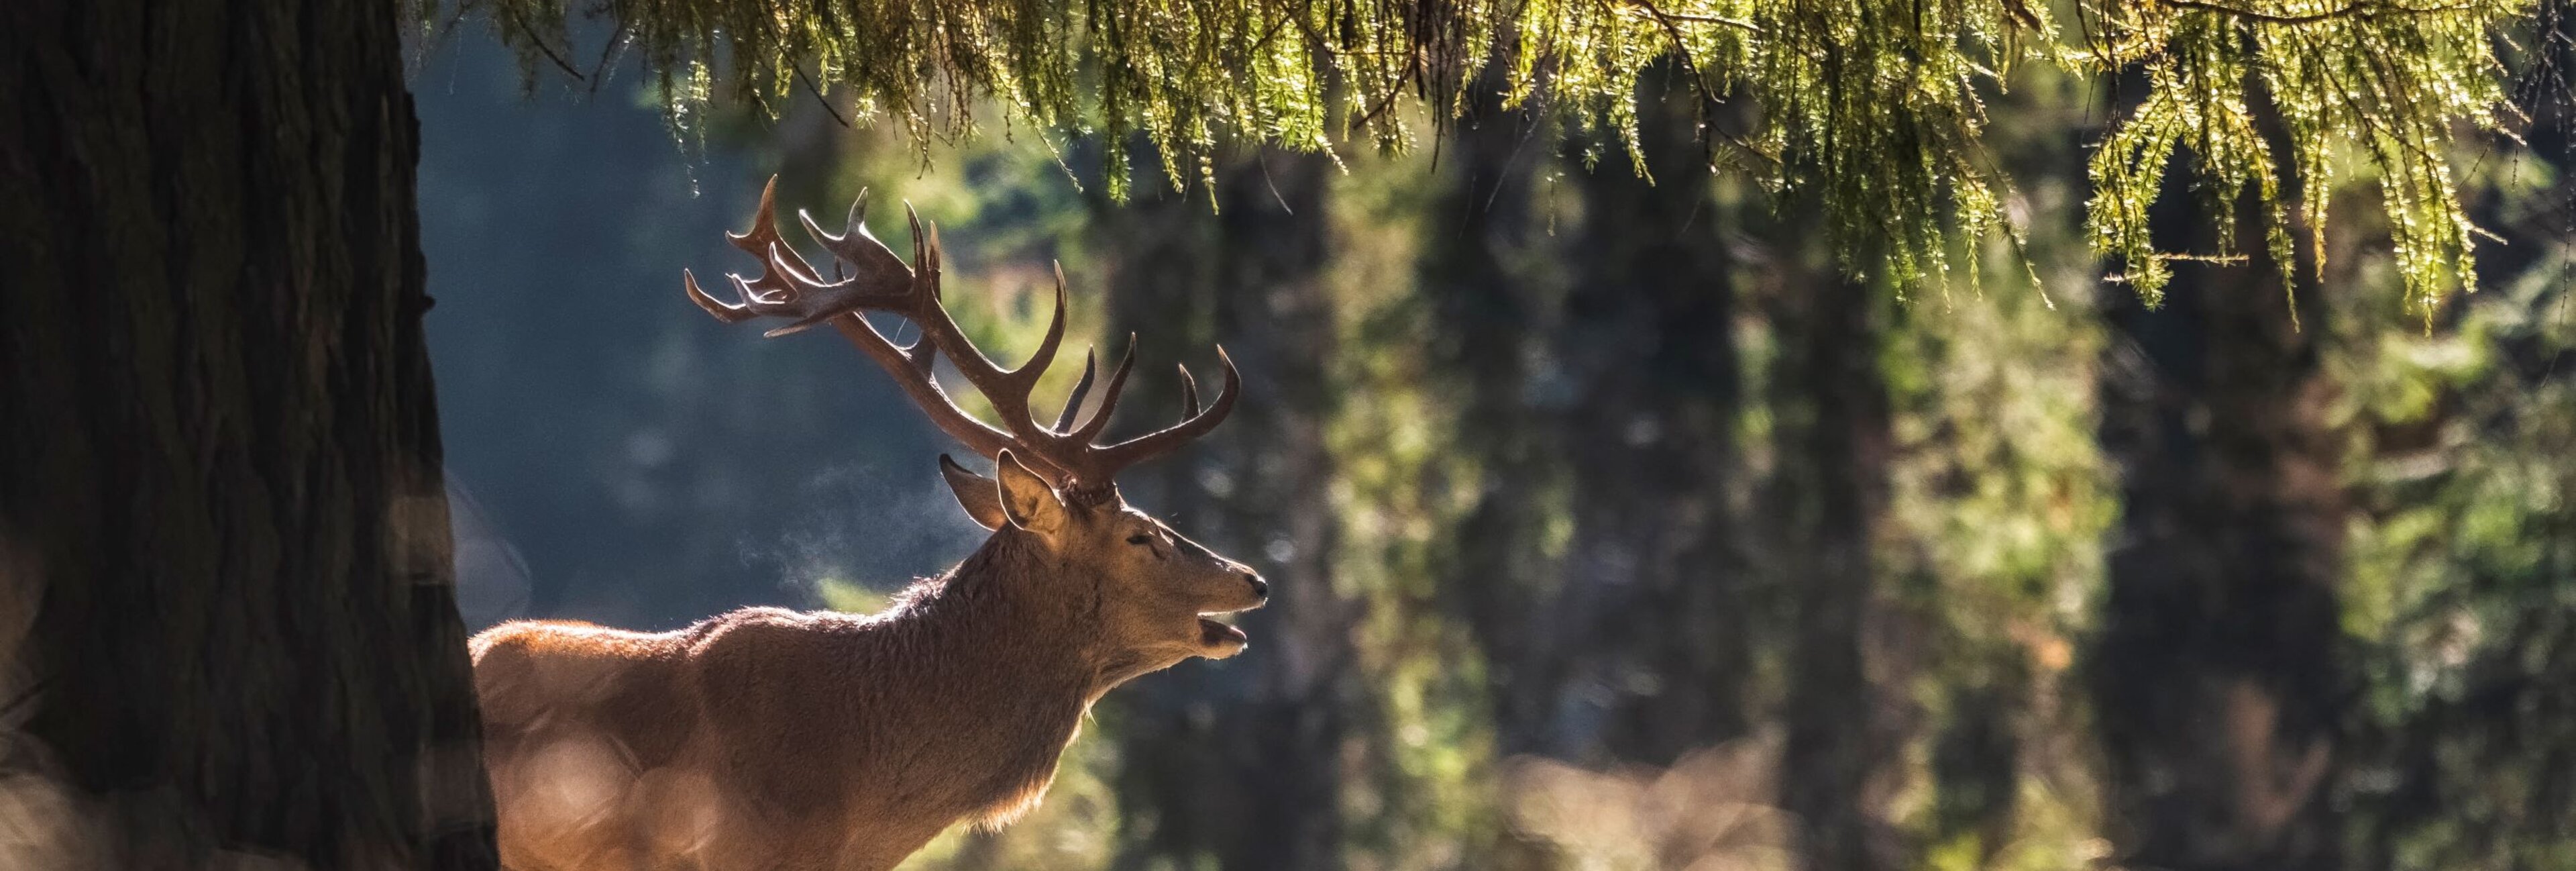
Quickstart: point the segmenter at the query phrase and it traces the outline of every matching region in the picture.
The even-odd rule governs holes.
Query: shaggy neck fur
[[[869,681],[910,684],[900,698],[937,699],[939,704],[889,714],[902,721],[886,732],[909,744],[921,770],[980,772],[952,795],[980,822],[997,823],[1017,815],[1041,796],[1089,704],[1123,675],[1119,658],[1104,651],[1099,627],[1104,584],[1057,558],[1029,534],[1006,526],[963,562],[940,577],[919,581],[899,594],[886,613],[863,619],[854,638],[872,649],[854,658],[876,659],[887,666],[862,672]]]
[[[1055,556],[1030,534],[1006,526],[966,559],[941,576],[917,581],[896,595],[891,606],[875,619],[925,654],[939,654],[928,662],[975,663],[1008,662],[1013,673],[1053,682],[1071,671],[1089,672],[1101,665],[1101,615],[1105,583]]]

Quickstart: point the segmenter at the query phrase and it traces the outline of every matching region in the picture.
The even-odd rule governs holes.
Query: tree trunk
[[[1454,180],[1428,209],[1418,277],[1435,329],[1424,356],[1456,406],[1454,454],[1471,459],[1480,475],[1473,504],[1450,532],[1453,558],[1440,579],[1441,611],[1463,616],[1488,669],[1498,752],[1574,756],[1581,750],[1569,738],[1559,699],[1572,665],[1564,647],[1579,633],[1544,606],[1556,593],[1556,559],[1545,550],[1543,530],[1566,478],[1556,427],[1571,395],[1561,380],[1541,385],[1531,351],[1546,347],[1553,328],[1541,273],[1558,252],[1534,227],[1533,189],[1554,143],[1537,137],[1528,114],[1501,108],[1500,69],[1489,68],[1474,90],[1469,115],[1457,122],[1441,162]]]
[[[2101,443],[2121,470],[2122,521],[2107,556],[2108,594],[2090,674],[2121,854],[2126,865],[2180,869],[2316,869],[2341,867],[2339,815],[2327,801],[2351,679],[2338,654],[2342,617],[2335,590],[2345,535],[2340,442],[2326,420],[2332,386],[2320,360],[2327,312],[2303,222],[2293,216],[2295,275],[2289,288],[2265,240],[2268,217],[2250,193],[2231,204],[2193,190],[2187,156],[2178,160],[2151,220],[2159,247],[2204,252],[2228,249],[2247,255],[2243,263],[2178,262],[2161,309],[2149,310],[2118,286],[2107,315],[2115,333],[2103,370]],[[2303,192],[2269,96],[2251,77],[2246,84],[2258,128],[2272,141],[2283,200],[2296,202]],[[2234,208],[2236,238],[2219,236],[2215,211]]]
[[[1744,573],[1736,561],[1728,486],[1740,464],[1735,442],[1741,382],[1733,331],[1737,305],[1700,124],[1713,106],[1668,69],[1663,83],[1641,87],[1640,133],[1652,181],[1613,158],[1579,178],[1585,223],[1566,258],[1575,277],[1555,339],[1577,395],[1565,421],[1576,530],[1559,615],[1589,635],[1574,648],[1599,661],[1590,668],[1605,697],[1602,732],[1593,743],[1626,760],[1666,766],[1683,753],[1740,735],[1747,727],[1744,688],[1749,662]]]
[[[1267,152],[1221,176],[1223,267],[1218,274],[1217,332],[1244,367],[1255,372],[1247,386],[1271,395],[1267,401],[1240,406],[1239,463],[1226,511],[1229,540],[1274,580],[1272,605],[1246,617],[1254,630],[1279,636],[1266,655],[1249,661],[1260,669],[1253,704],[1228,706],[1222,730],[1239,738],[1237,766],[1225,782],[1252,785],[1250,812],[1223,853],[1227,869],[1321,869],[1342,867],[1341,753],[1357,691],[1350,629],[1358,620],[1354,605],[1337,592],[1332,565],[1339,529],[1329,490],[1336,470],[1325,439],[1338,394],[1326,365],[1336,357],[1336,325],[1323,281],[1332,239],[1328,191],[1332,167],[1325,155]]]
[[[1895,717],[1902,690],[1891,676],[1872,674],[1872,647],[1885,636],[1874,541],[1887,513],[1892,442],[1890,400],[1878,359],[1886,340],[1885,294],[1848,277],[1831,276],[1791,285],[1775,324],[1781,336],[1777,451],[1782,470],[1773,499],[1790,545],[1781,560],[1795,609],[1781,781],[1783,807],[1803,820],[1802,849],[1807,867],[1827,871],[1901,867],[1903,853],[1889,815],[1895,787],[1888,772],[1900,749],[1902,724]]]
[[[1334,358],[1336,329],[1323,281],[1331,239],[1330,162],[1322,155],[1262,151],[1220,169],[1213,216],[1202,192],[1186,197],[1167,191],[1154,203],[1140,199],[1113,219],[1128,251],[1114,281],[1116,325],[1141,335],[1140,360],[1187,361],[1208,385],[1211,341],[1227,348],[1245,377],[1245,397],[1208,450],[1137,470],[1136,498],[1150,499],[1184,532],[1258,568],[1272,581],[1272,604],[1244,617],[1255,649],[1227,666],[1188,670],[1133,689],[1121,703],[1127,764],[1120,794],[1141,796],[1128,815],[1153,820],[1147,851],[1189,864],[1194,856],[1215,856],[1227,870],[1313,869],[1341,867],[1341,751],[1357,689],[1351,678],[1353,606],[1336,592],[1331,566],[1337,527],[1328,492],[1334,470],[1324,437],[1336,397],[1325,365]],[[1134,393],[1138,420],[1175,421],[1181,413],[1176,387]]]
[[[0,802],[16,835],[12,867],[108,868],[243,867],[244,860],[313,868],[496,867],[463,632],[452,604],[447,518],[421,316],[428,307],[413,204],[416,129],[402,78],[397,3],[21,1],[0,5],[0,473]]]
[[[2335,591],[2344,527],[2337,441],[2324,420],[2329,389],[2319,361],[2323,293],[2313,286],[2300,288],[2299,326],[2262,241],[2260,215],[2245,207],[2244,265],[2179,263],[2162,309],[2149,312],[2121,288],[2110,319],[2118,335],[2105,366],[2103,443],[2122,468],[2123,520],[2108,560],[2109,590],[2092,679],[2117,814],[2130,828],[2119,840],[2128,865],[2181,869],[2338,868],[2334,814],[2325,799],[2348,679],[2336,656],[2341,621]],[[2204,212],[2180,206],[2163,213],[2159,233],[2209,249]]]

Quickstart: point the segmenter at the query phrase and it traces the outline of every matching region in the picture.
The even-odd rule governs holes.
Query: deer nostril
[[[1256,598],[1267,601],[1268,593],[1268,583],[1256,574],[1247,572],[1245,576],[1251,587]]]

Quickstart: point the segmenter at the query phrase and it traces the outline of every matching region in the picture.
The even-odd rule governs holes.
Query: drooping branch
[[[2269,24],[2290,25],[2312,24],[2341,18],[2392,15],[2409,15],[2472,11],[2478,6],[2467,3],[2435,7],[2415,8],[2383,2],[2356,2],[2331,10],[2302,14],[2274,13],[2200,0],[2157,0],[2160,4],[2170,7],[2218,13],[2230,17]]]
[[[2077,8],[2084,26],[2063,34],[2047,5],[2011,0],[1894,4],[1872,0],[932,0],[605,0],[582,13],[611,21],[665,80],[674,118],[698,118],[716,85],[755,106],[774,107],[790,92],[846,101],[856,124],[881,113],[925,143],[971,136],[976,111],[1004,111],[1055,136],[1099,136],[1110,195],[1125,196],[1131,142],[1148,140],[1174,183],[1200,173],[1211,150],[1265,143],[1315,153],[1358,138],[1398,151],[1466,112],[1479,85],[1530,120],[1530,141],[1568,144],[1594,159],[1615,142],[1641,171],[1636,135],[1640,76],[1668,55],[1710,99],[1758,103],[1762,127],[1728,139],[1759,159],[1746,171],[1783,196],[1815,199],[1847,268],[1907,285],[1946,277],[1963,241],[2014,237],[2012,180],[1983,155],[1987,104],[2018,70],[2046,67],[2101,82],[2142,74],[2151,94],[2113,121],[2092,164],[2092,244],[2152,300],[2165,273],[2142,216],[2163,193],[2164,160],[2183,153],[2205,183],[2253,192],[2270,216],[2312,212],[2339,180],[2376,176],[2398,240],[2400,272],[2423,303],[2471,280],[2472,239],[2450,161],[2467,138],[2510,129],[2504,84],[2514,73],[2497,51],[2535,25],[2535,0],[2327,0],[2331,9],[2256,0],[2090,0]],[[566,65],[568,8],[559,0],[411,0],[425,22],[483,10],[532,74]],[[2254,101],[2267,102],[2283,123],[2258,136],[2244,122]],[[2373,171],[2354,173],[2329,155],[2361,154]],[[2298,155],[2281,175],[2269,153],[2282,147]]]

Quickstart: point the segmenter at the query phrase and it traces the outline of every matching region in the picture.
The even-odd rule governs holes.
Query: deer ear
[[[961,505],[975,522],[989,530],[999,529],[1007,520],[996,481],[976,474],[955,463],[949,455],[942,453],[939,458],[941,474]]]
[[[1009,450],[1002,450],[997,458],[999,506],[1007,521],[1016,527],[1043,535],[1051,535],[1060,530],[1066,518],[1066,508],[1050,484],[1023,465]]]

